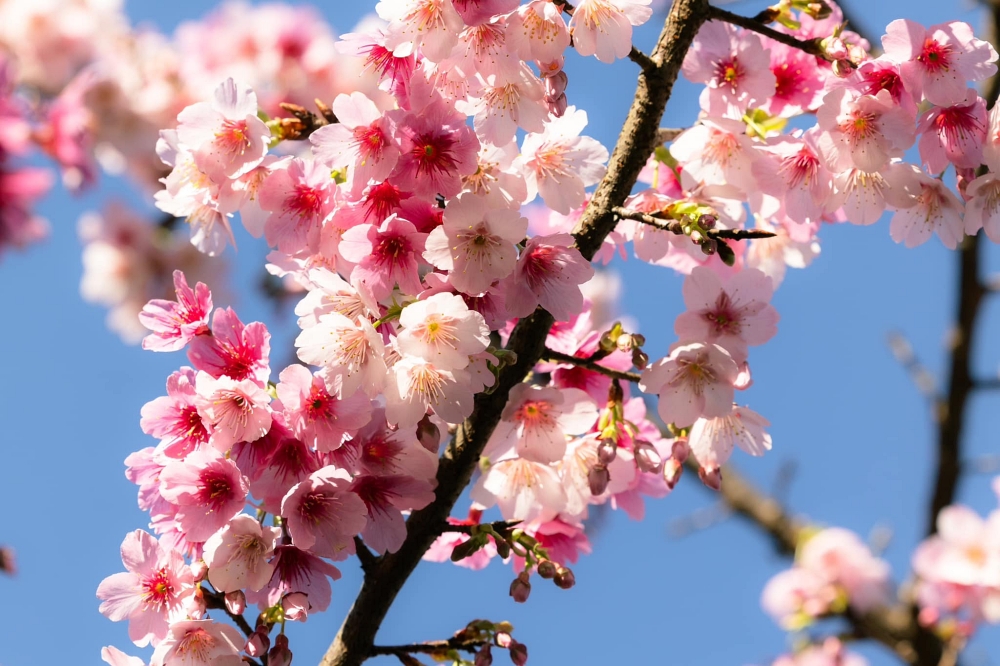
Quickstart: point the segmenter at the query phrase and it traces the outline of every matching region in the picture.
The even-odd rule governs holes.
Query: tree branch
[[[754,18],[738,15],[712,5],[710,19],[726,22],[760,34],[780,43],[787,45],[819,58],[829,61],[834,61],[826,53],[820,44],[820,39],[808,40],[802,40],[772,28]]]
[[[544,358],[553,361],[570,364],[587,369],[612,378],[635,383],[639,383],[640,377],[638,373],[614,370],[600,365],[594,360],[573,356],[546,348],[544,354]]]
[[[203,587],[202,590],[206,604],[206,609],[216,609],[223,610],[229,617],[243,632],[248,637],[255,631],[242,615],[238,615],[230,612],[225,603],[225,597],[224,593],[216,591],[212,592]]]
[[[909,603],[901,602],[888,607],[878,607],[862,614],[849,609],[841,616],[852,626],[852,635],[877,641],[892,650],[902,661],[913,666],[938,666],[944,653],[944,645],[940,639],[917,621],[916,610]],[[778,552],[789,556],[793,555],[798,544],[809,524],[806,520],[789,515],[777,501],[757,489],[731,466],[723,469],[723,481],[719,495],[724,503],[737,515],[759,528],[769,536]]]
[[[612,210],[618,218],[634,220],[665,231],[680,235],[684,235],[682,223],[675,219],[660,218],[650,214],[622,207],[616,207]],[[774,237],[776,233],[760,229],[720,229],[715,228],[705,230],[704,234],[706,238],[715,239],[740,240],[769,238]]]
[[[373,570],[379,558],[369,549],[360,536],[355,535],[354,540],[357,555],[363,571],[367,576]]]
[[[469,642],[451,639],[430,642],[393,646],[372,646],[371,656],[382,655],[413,654],[417,653],[426,654],[435,654],[451,650],[460,650],[470,652],[475,652],[477,647],[490,642],[485,640]]]
[[[543,354],[545,337],[555,320],[547,311],[540,309],[518,322],[508,342],[508,349],[516,352],[517,362],[500,370],[494,392],[476,396],[473,415],[461,425],[439,464],[435,501],[425,508],[413,513],[407,522],[407,538],[397,552],[385,555],[365,578],[360,592],[333,642],[321,662],[323,666],[357,666],[370,656],[376,633],[399,591],[439,532],[478,464],[481,452],[497,424],[511,389],[524,379]],[[655,67],[640,72],[636,94],[621,134],[609,161],[607,174],[598,186],[574,232],[578,249],[589,261],[618,222],[612,208],[622,205],[654,148],[660,120],[687,51],[710,10],[707,0],[675,0],[651,57]]]

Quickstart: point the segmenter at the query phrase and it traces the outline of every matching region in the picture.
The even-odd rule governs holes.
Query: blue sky
[[[148,658],[148,652],[130,648],[124,624],[112,624],[98,613],[94,591],[102,578],[121,569],[118,547],[124,535],[148,522],[135,505],[135,488],[124,479],[122,461],[130,452],[153,443],[138,428],[140,406],[161,394],[166,377],[184,358],[126,347],[104,327],[104,311],[79,299],[80,251],[74,227],[81,211],[99,206],[108,189],[78,199],[55,192],[40,207],[53,226],[52,238],[22,254],[7,254],[0,265],[0,312],[6,312],[0,343],[9,350],[0,395],[5,420],[4,463],[0,468],[0,542],[16,546],[21,571],[17,579],[0,578],[0,597],[7,611],[0,627],[0,665],[17,666],[99,662],[99,648],[108,643]],[[763,460],[737,455],[733,461],[764,488],[771,487],[781,467],[791,460],[797,467],[788,497],[791,508],[823,523],[847,527],[864,535],[885,526],[894,534],[885,554],[900,582],[924,526],[934,434],[926,402],[887,350],[888,331],[902,330],[932,373],[943,369],[944,344],[955,297],[956,258],[935,240],[910,251],[890,241],[886,220],[871,227],[835,226],[822,230],[822,255],[805,271],[790,271],[773,302],[782,316],[777,337],[751,353],[755,384],[741,399],[771,420],[774,449]],[[396,602],[379,636],[383,645],[443,638],[476,617],[512,621],[534,664],[604,663],[763,664],[786,649],[786,637],[759,608],[759,594],[769,577],[787,565],[754,530],[734,520],[677,539],[670,528],[714,500],[695,480],[687,477],[669,498],[648,504],[647,519],[640,523],[609,514],[593,537],[594,553],[575,566],[577,586],[568,592],[537,583],[528,604],[514,604],[506,594],[512,572],[498,562],[476,574],[450,565],[422,564]],[[572,55],[568,58],[569,102],[589,111],[591,134],[610,147],[627,110],[635,82],[635,65],[627,61],[607,66]],[[626,282],[620,307],[639,321],[654,357],[673,341],[672,320],[682,309],[679,276],[632,260],[616,266]],[[335,633],[361,582],[354,562],[344,562],[331,609],[290,630],[296,665],[316,663]],[[903,15],[926,25],[959,18],[979,26],[980,15],[964,4],[889,1],[851,6],[872,33]],[[995,394],[972,399],[966,442],[967,458],[997,452]],[[131,19],[171,31],[181,20],[202,15],[207,2],[176,0],[170,3],[128,2]],[[992,298],[986,303],[975,361],[980,375],[996,376],[1000,346],[990,344],[1000,329],[1000,303]],[[246,292],[235,305],[244,321],[258,319],[274,326],[277,350],[291,341],[293,321],[275,322],[273,309]],[[697,89],[680,82],[663,125],[687,126],[695,116]],[[322,9],[339,32],[347,32],[375,0],[327,3]],[[995,506],[987,475],[964,477],[960,498],[984,513]],[[262,248],[244,242],[233,262],[235,279],[245,285],[257,275]],[[966,664],[990,664],[989,653],[1000,654],[1000,630],[986,627],[969,651]],[[635,43],[648,50],[660,28],[656,20],[638,32]],[[877,664],[894,662],[878,647],[861,649]],[[764,4],[737,3],[728,8],[748,15]],[[991,246],[985,265],[996,270],[1000,255]]]

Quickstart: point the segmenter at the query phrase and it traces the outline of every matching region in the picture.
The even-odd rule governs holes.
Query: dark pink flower
[[[160,474],[160,493],[165,499],[178,507],[175,519],[188,540],[194,542],[204,542],[243,509],[249,489],[247,482],[234,462],[211,450],[195,451],[182,461],[171,461]]]
[[[336,560],[342,560],[355,553],[353,537],[363,530],[367,522],[367,510],[363,501],[350,489],[351,477],[347,471],[333,466],[327,466],[315,472],[288,491],[282,502],[281,513],[285,518],[294,545],[318,555]]]
[[[311,611],[320,612],[327,610],[331,600],[332,592],[329,579],[337,580],[342,576],[336,567],[305,551],[290,545],[276,547],[274,562],[275,568],[269,583],[259,592],[249,591],[246,596],[249,603],[256,603],[261,611],[277,604],[288,594],[299,592],[307,595]]]
[[[466,116],[458,112],[449,104],[437,98],[418,112],[408,113],[397,118],[396,133],[401,153],[395,169],[390,177],[398,186],[422,196],[431,197],[438,195],[450,198],[462,191],[462,177],[473,174],[478,167],[477,155],[480,148],[479,141],[472,129],[465,124]]]
[[[212,335],[199,335],[191,341],[188,357],[196,369],[203,371],[215,378],[225,376],[238,381],[250,379],[262,386],[267,383],[270,373],[269,364],[270,334],[263,323],[255,322],[245,325],[231,308],[215,311],[212,321]]]
[[[390,294],[397,283],[404,294],[412,295],[420,292],[419,260],[424,251],[426,235],[417,231],[412,223],[393,214],[380,225],[359,225],[344,232],[339,249],[341,256],[356,265],[351,274],[352,280],[358,280],[368,287],[376,300],[381,300]]]
[[[196,404],[195,373],[190,367],[184,367],[169,376],[167,382],[167,396],[157,398],[142,407],[140,426],[144,432],[161,440],[158,452],[171,458],[181,459],[209,440],[209,433]]]
[[[276,391],[284,409],[288,424],[302,441],[322,452],[332,451],[340,447],[345,439],[354,435],[371,420],[371,400],[360,390],[344,398],[338,398],[330,394],[323,379],[314,375],[302,365],[291,365],[280,373]]]
[[[512,316],[521,317],[530,315],[538,305],[549,311],[557,321],[566,321],[583,309],[583,296],[579,286],[593,277],[594,269],[573,245],[573,237],[568,234],[555,234],[548,236],[536,236],[529,239],[519,258],[514,272],[508,278],[506,301],[507,308]]]
[[[139,316],[140,323],[153,332],[143,339],[143,349],[157,351],[177,351],[185,346],[199,334],[208,333],[208,318],[213,306],[211,293],[208,286],[198,281],[193,291],[189,286],[183,271],[174,270],[173,278],[177,301],[154,299],[146,304]]]

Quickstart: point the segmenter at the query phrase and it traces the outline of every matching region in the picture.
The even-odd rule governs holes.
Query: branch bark
[[[507,345],[518,355],[516,364],[503,368],[498,378],[496,388],[490,395],[477,395],[473,415],[461,425],[439,464],[435,501],[423,509],[413,513],[407,523],[407,537],[399,551],[380,558],[365,576],[361,590],[337,635],[321,662],[322,666],[358,666],[372,655],[375,636],[396,596],[435,538],[476,468],[483,448],[499,420],[511,389],[523,380],[543,354],[545,338],[554,321],[548,312],[538,308],[535,313],[519,322]],[[675,0],[650,59],[654,65],[639,74],[636,95],[618,141],[610,157],[607,174],[598,186],[574,233],[576,245],[589,261],[618,221],[612,209],[625,201],[656,144],[659,124],[685,55],[701,25],[708,18],[710,10],[707,0]]]

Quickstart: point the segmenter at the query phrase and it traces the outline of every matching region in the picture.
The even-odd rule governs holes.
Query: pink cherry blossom
[[[325,268],[312,268],[308,273],[309,290],[307,294],[295,307],[295,314],[299,316],[298,325],[303,329],[314,326],[322,315],[331,312],[336,312],[352,320],[359,315],[375,319],[380,316],[379,306],[367,288],[359,282],[349,283],[337,274]]]
[[[566,214],[583,202],[585,195],[584,188],[597,183],[606,173],[605,163],[609,155],[608,150],[593,138],[579,136],[587,123],[587,113],[570,106],[560,118],[549,118],[542,133],[530,133],[525,137],[521,150],[529,200],[539,193],[546,205],[558,212]]]
[[[937,179],[930,177],[914,168],[915,185],[911,185],[911,198],[909,207],[897,209],[893,215],[890,227],[890,236],[897,242],[903,242],[906,247],[914,247],[925,242],[936,233],[946,248],[955,249],[964,237],[965,223],[963,219],[964,206],[961,200]]]
[[[900,66],[900,75],[906,88],[916,98],[922,97],[934,104],[945,107],[962,102],[966,97],[967,82],[984,80],[996,73],[997,52],[989,43],[975,38],[971,27],[966,23],[956,21],[927,28],[906,19],[896,19],[887,26],[882,42],[886,56]]]
[[[675,322],[675,331],[682,342],[713,342],[725,348],[737,363],[747,360],[748,346],[763,344],[776,334],[778,314],[769,303],[773,294],[772,280],[759,270],[746,269],[733,275],[725,281],[714,271],[705,267],[696,267],[684,281],[683,294],[687,311],[678,316]]]
[[[740,30],[730,24],[714,20],[703,23],[682,65],[682,73],[692,82],[705,84],[706,88],[701,95],[701,106],[710,116],[719,117],[742,118],[743,114],[751,105],[763,103],[775,93],[776,79],[771,70],[769,52],[762,47],[760,39],[748,31]]]
[[[548,0],[532,0],[517,7],[516,11],[508,16],[506,38],[510,49],[521,59],[526,61],[551,62],[561,57],[570,44],[571,39],[569,31],[563,18],[561,8]]]
[[[102,647],[101,654],[102,660],[111,666],[146,666],[144,662],[140,658],[127,655],[118,649],[112,646]]]
[[[443,224],[431,232],[427,238],[424,257],[439,269],[449,271],[449,281],[457,290],[470,295],[479,295],[488,290],[492,283],[509,275],[514,269],[517,259],[515,245],[525,237],[528,222],[515,211],[496,209],[483,210],[480,198],[465,194],[449,204],[444,213]]]
[[[374,298],[380,300],[387,297],[398,283],[400,290],[407,294],[416,294],[421,290],[418,261],[424,250],[426,235],[417,231],[412,223],[393,214],[379,225],[359,225],[344,232],[340,246],[340,253],[343,258],[355,264],[351,276],[369,288]]]
[[[816,618],[828,613],[838,602],[839,591],[833,584],[817,572],[799,567],[794,567],[778,573],[769,580],[762,591],[761,600],[761,607],[786,630],[796,630],[811,623]]]
[[[763,430],[770,425],[769,421],[747,407],[734,406],[728,415],[712,418],[698,418],[691,428],[688,441],[691,453],[702,469],[710,470],[721,468],[729,459],[735,446],[753,456],[761,456],[771,448],[771,436]]]
[[[140,425],[144,433],[161,439],[160,453],[171,458],[182,458],[209,440],[209,434],[198,408],[196,389],[196,373],[190,368],[184,367],[169,376],[167,382],[167,396],[157,398],[142,407]]]
[[[204,424],[208,427],[211,446],[220,452],[227,452],[236,442],[253,441],[264,436],[272,425],[270,397],[265,390],[251,380],[237,381],[226,376],[215,379],[204,373],[199,373],[196,380],[197,405]]]
[[[361,534],[365,543],[373,550],[380,554],[398,551],[406,537],[406,525],[402,511],[417,510],[425,507],[435,499],[433,482],[423,479],[416,479],[405,476],[371,476],[365,475],[357,478],[351,486],[352,490],[362,499],[367,509],[367,521]]]
[[[950,163],[959,168],[978,168],[983,161],[983,144],[986,138],[987,118],[986,103],[974,89],[968,89],[966,97],[962,102],[949,107],[935,107],[930,109],[921,116],[916,132],[921,133],[919,144],[921,158],[930,173],[936,174],[944,171]]]
[[[321,374],[328,388],[339,396],[351,396],[360,388],[370,397],[377,395],[385,384],[386,367],[384,342],[368,320],[360,316],[352,321],[336,311],[321,316],[315,325],[304,330],[295,340],[299,357],[303,362],[322,367]]]
[[[1000,176],[993,172],[988,172],[969,183],[966,190],[967,201],[965,205],[964,226],[966,235],[975,235],[979,229],[984,229],[988,238],[995,243],[1000,242]]]
[[[890,567],[885,561],[874,556],[857,535],[848,530],[840,528],[827,528],[807,540],[798,554],[797,565],[820,574],[826,580],[840,587],[847,595],[851,607],[861,612],[865,612],[889,600]]]
[[[258,591],[268,583],[274,571],[274,562],[268,562],[281,536],[281,528],[263,527],[254,517],[244,514],[239,514],[230,520],[228,524],[211,536],[204,544],[204,560],[208,567],[208,579],[216,590],[226,592],[246,588],[252,591]]]
[[[552,463],[560,460],[566,455],[567,435],[577,435],[587,432],[596,422],[598,414],[597,406],[592,398],[578,389],[560,389],[552,387],[540,387],[527,384],[518,384],[512,390],[488,449],[492,450],[504,444],[513,445],[519,457],[543,463]]]
[[[166,637],[170,623],[184,618],[195,591],[193,578],[180,553],[162,547],[153,536],[140,529],[126,535],[121,547],[121,556],[127,572],[115,574],[104,579],[98,587],[97,595],[102,601],[99,611],[113,621],[129,620],[129,637],[140,647],[150,643],[157,644]]]
[[[207,619],[203,620],[185,620],[171,624],[168,634],[164,640],[157,645],[150,662],[150,666],[240,666],[244,663],[239,654],[245,641],[238,630],[230,626]]]
[[[832,210],[833,178],[817,146],[818,128],[812,128],[799,138],[781,137],[769,142],[768,146],[758,152],[758,159],[753,162],[754,176],[760,190],[772,196],[781,198],[785,214],[789,219],[801,224],[816,223]]]
[[[456,532],[445,532],[436,539],[423,555],[422,559],[433,562],[449,562],[455,547],[466,542],[470,539],[469,535]],[[487,544],[471,555],[460,560],[454,564],[476,571],[485,568],[497,554],[495,543],[491,536]],[[452,525],[464,525],[479,524],[479,520],[469,521],[448,517],[448,523]]]
[[[217,378],[225,376],[235,380],[250,380],[262,386],[268,381],[269,373],[270,334],[263,323],[255,322],[245,325],[231,308],[216,310],[212,322],[211,335],[198,335],[192,341],[187,355],[195,368]]]
[[[632,49],[632,27],[642,25],[652,16],[652,9],[649,7],[651,0],[581,0],[576,6],[569,24],[569,30],[573,40],[573,44],[579,54],[585,56],[595,55],[600,62],[612,63],[616,58],[625,58]]]
[[[419,111],[398,116],[396,120],[396,138],[400,145],[400,157],[390,177],[398,186],[421,196],[433,197],[439,194],[447,198],[457,195],[462,189],[462,177],[475,173],[477,166],[476,156],[481,146],[473,130],[465,124],[465,116],[437,97]],[[441,3],[451,0],[436,0]]]
[[[766,239],[767,243],[756,240],[751,241],[746,257],[746,266],[759,269],[771,278],[776,288],[782,283],[787,267],[804,268],[820,253],[820,245],[814,236],[815,230],[804,238],[789,231],[801,225],[772,225],[758,221],[757,227],[776,233],[774,237]]]
[[[566,492],[556,471],[549,465],[519,458],[513,458],[495,462],[489,466],[471,492],[472,499],[486,508],[497,505],[505,520],[552,519],[567,506]]]
[[[772,40],[764,40],[770,55],[770,68],[776,84],[774,93],[761,108],[771,115],[786,117],[792,117],[814,109],[830,76],[829,70],[820,66],[816,57],[801,50]]]
[[[258,474],[250,480],[251,492],[255,498],[261,498],[261,509],[276,515],[280,514],[281,503],[288,490],[305,479],[323,465],[320,455],[313,451],[301,440],[286,435],[278,440],[277,444],[270,451],[264,452],[265,456]],[[240,444],[239,452],[248,458],[266,437],[253,444]]]
[[[912,192],[920,187],[915,182],[915,173],[909,165],[897,162],[875,171],[867,171],[851,168],[837,174],[834,179],[835,196],[832,204],[842,207],[847,221],[853,224],[866,225],[874,224],[881,216],[888,206],[903,208],[911,206],[913,202]]]
[[[664,421],[682,427],[692,425],[700,416],[709,418],[724,416],[731,412],[734,392],[733,386],[737,379],[738,367],[730,354],[720,346],[713,344],[695,343],[675,346],[668,357],[662,359],[644,369],[639,386],[643,392],[659,394],[658,412]]]
[[[332,597],[330,579],[339,580],[341,576],[340,571],[333,565],[292,545],[284,545],[276,547],[273,561],[275,568],[270,581],[260,592],[248,592],[247,597],[248,603],[256,603],[261,611],[279,603],[286,595],[298,592],[305,594],[308,598],[311,612],[322,612],[328,608]]]
[[[342,399],[330,395],[323,379],[314,375],[302,365],[290,365],[280,373],[276,392],[286,415],[286,421],[300,440],[322,452],[338,449],[345,439],[356,434],[358,430],[370,421],[372,413],[371,402],[363,392],[357,392]]]
[[[516,144],[513,140],[502,145],[482,144],[478,157],[478,167],[476,172],[463,178],[464,190],[484,199],[487,203],[487,214],[496,208],[507,208],[519,212],[522,203],[527,199],[527,187],[519,165],[519,152]]]
[[[902,157],[904,153],[914,142],[913,118],[905,111],[895,104],[889,92],[881,89],[876,95],[861,95],[847,88],[841,88],[827,94],[817,113],[817,123],[824,132],[819,139],[821,149],[828,154],[832,168],[836,171],[852,168],[870,172],[883,169],[892,157]]]
[[[351,475],[344,470],[331,465],[318,470],[289,490],[282,501],[281,514],[285,517],[294,545],[313,554],[341,561],[355,552],[353,537],[364,529],[367,522],[367,508],[361,498],[350,489]]]
[[[566,321],[583,309],[583,296],[579,286],[594,277],[594,269],[572,245],[574,238],[568,234],[556,234],[547,236],[535,236],[529,239],[518,260],[515,270],[508,278],[506,305],[509,312],[516,317],[528,316],[539,305],[549,311],[557,321]]]
[[[636,480],[637,470],[631,450],[619,447],[613,461],[606,465],[611,478],[604,491],[598,495],[594,495],[589,483],[589,474],[599,462],[597,448],[601,440],[597,435],[575,438],[564,447],[565,455],[561,462],[560,469],[567,502],[561,514],[566,517],[585,517],[590,504],[604,504],[615,495],[628,491]]]
[[[381,113],[375,103],[362,93],[354,92],[349,95],[341,94],[333,101],[332,108],[339,122],[321,127],[309,136],[316,159],[331,165],[348,167],[348,174],[355,192],[360,192],[371,180],[380,181],[385,179],[393,169],[399,156],[399,150],[393,140],[393,128],[390,119]]]
[[[748,193],[756,189],[756,182],[753,176],[754,149],[750,139],[746,135],[746,126],[742,122],[724,118],[705,118],[696,126],[683,132],[671,145],[670,152],[683,166],[684,170],[697,180],[707,184],[731,184]]]
[[[158,351],[177,351],[185,346],[198,335],[208,332],[208,316],[212,309],[212,299],[210,290],[205,284],[198,282],[193,291],[189,286],[183,272],[175,269],[173,277],[177,300],[173,301],[154,299],[145,305],[139,316],[140,322],[153,332],[143,340],[143,349]]]
[[[375,6],[379,17],[389,22],[386,37],[386,45],[397,55],[405,55],[420,50],[423,56],[433,62],[438,62],[448,57],[458,40],[458,34],[463,26],[463,20],[454,7],[451,0],[382,0]]]
[[[469,356],[485,351],[489,344],[489,331],[481,314],[469,309],[462,297],[454,294],[439,293],[410,304],[403,309],[398,321],[403,328],[397,338],[397,346],[401,353],[426,359],[441,369],[464,369],[469,363]]]
[[[184,109],[178,116],[177,134],[179,141],[193,151],[196,165],[218,184],[227,179],[239,177],[258,165],[264,158],[271,135],[270,131],[257,115],[258,111],[256,94],[247,86],[238,84],[229,78],[215,89],[213,102],[199,102]]]
[[[292,159],[280,167],[276,166],[259,188],[258,199],[261,208],[270,213],[265,224],[264,231],[268,244],[287,254],[292,254],[304,250],[317,251],[321,226],[334,209],[336,183],[330,176],[329,169],[320,162]]]
[[[477,95],[473,105],[475,109],[474,126],[480,139],[494,145],[502,145],[514,139],[517,129],[522,129],[528,132],[542,132],[549,113],[543,102],[545,91],[542,81],[526,66],[522,64],[512,77],[506,80],[500,79],[498,75],[492,75],[488,83]]]
[[[432,409],[440,418],[449,423],[459,423],[472,414],[474,397],[469,374],[465,369],[444,369],[420,357],[406,356],[391,367],[385,392],[386,404],[386,416],[390,424],[394,424],[401,428],[411,428],[421,420],[428,409]]]
[[[429,481],[435,477],[437,469],[437,458],[434,452],[429,451],[418,442],[414,432],[406,429],[391,429],[387,423],[384,409],[377,408],[371,421],[331,456],[334,463],[358,475],[383,476],[406,476]]]
[[[249,492],[248,482],[234,462],[211,450],[191,452],[183,461],[170,461],[160,474],[160,492],[163,498],[178,507],[175,519],[188,541],[203,542],[228,523],[230,519],[242,510]]]

